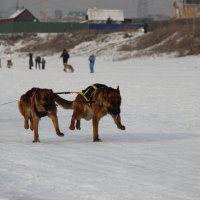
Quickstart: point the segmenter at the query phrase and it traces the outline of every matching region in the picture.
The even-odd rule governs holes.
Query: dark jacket
[[[65,50],[64,50],[61,55],[60,57],[64,58],[63,59],[63,63],[67,63],[69,58],[70,57],[68,52]]]
[[[33,54],[31,53],[29,53],[29,66],[32,67],[33,65]]]
[[[88,59],[91,64],[94,64],[95,62],[95,56],[94,55],[90,55],[89,59]]]

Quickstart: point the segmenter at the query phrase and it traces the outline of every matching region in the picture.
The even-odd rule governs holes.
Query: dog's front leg
[[[98,130],[99,122],[99,118],[98,118],[94,116],[93,116],[92,120],[93,126],[93,142],[97,142],[101,141],[101,140],[98,135]]]
[[[29,129],[29,120],[28,122],[29,118],[25,117],[24,118],[24,127],[25,129]]]
[[[64,136],[64,134],[60,131],[59,126],[57,115],[49,115],[49,117],[50,117],[52,121],[57,135],[60,136]]]
[[[30,120],[30,128],[33,132],[33,119],[31,115]]]
[[[71,130],[75,130],[76,117],[76,113],[74,112],[71,118],[71,122],[69,128]]]
[[[34,134],[34,138],[33,142],[35,143],[40,142],[39,139],[38,130],[39,122],[39,118],[37,117],[33,117],[33,126]]]
[[[125,126],[121,124],[121,119],[120,115],[112,115],[112,117],[115,123],[119,129],[124,130],[125,130]]]

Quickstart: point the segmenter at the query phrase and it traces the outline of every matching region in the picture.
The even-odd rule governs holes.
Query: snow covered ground
[[[97,57],[94,74],[89,74],[87,56],[71,56],[70,63],[75,67],[75,73],[63,73],[62,68],[62,62],[58,55],[46,57],[47,65],[44,71],[28,70],[28,58],[14,55],[13,61],[15,65],[10,69],[5,68],[5,60],[2,60],[2,68],[0,68],[0,162],[0,200],[67,200],[189,200],[199,200],[200,194],[200,90],[200,59],[196,57],[172,58],[165,56],[158,58],[137,58],[120,62],[113,62],[103,56]],[[126,128],[125,132],[117,129],[110,116],[104,117],[100,123],[100,137],[103,141],[99,143],[93,143],[91,121],[82,121],[82,130],[73,132],[68,129],[72,110],[64,110],[58,107],[58,114],[61,131],[66,135],[62,138],[56,136],[50,119],[44,118],[40,121],[39,130],[41,143],[32,144],[33,136],[32,131],[23,129],[23,119],[18,110],[17,101],[21,95],[32,87],[51,88],[56,92],[63,91],[79,91],[94,83],[103,83],[113,87],[120,86],[122,98],[121,115],[122,121]],[[75,98],[74,94],[62,96],[71,100]],[[8,104],[2,105],[7,102],[13,102]]]

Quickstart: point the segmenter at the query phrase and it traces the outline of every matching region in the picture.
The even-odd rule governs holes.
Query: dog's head
[[[105,90],[104,97],[105,100],[104,105],[107,109],[109,114],[114,115],[119,115],[121,111],[120,109],[121,103],[121,97],[119,87],[118,85],[117,89],[114,89],[110,87]]]
[[[55,99],[53,91],[49,89],[37,89],[35,92],[35,97],[37,105],[38,106],[39,106],[41,110],[45,111],[49,111],[55,108]]]

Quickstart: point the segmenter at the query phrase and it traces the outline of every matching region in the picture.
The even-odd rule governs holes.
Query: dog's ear
[[[50,90],[52,94],[53,96],[54,94],[54,93],[52,89]]]
[[[117,93],[119,93],[120,95],[119,85],[117,88]]]
[[[54,99],[55,101],[56,95],[51,88],[50,92],[51,90],[51,95],[50,95],[53,101]]]

